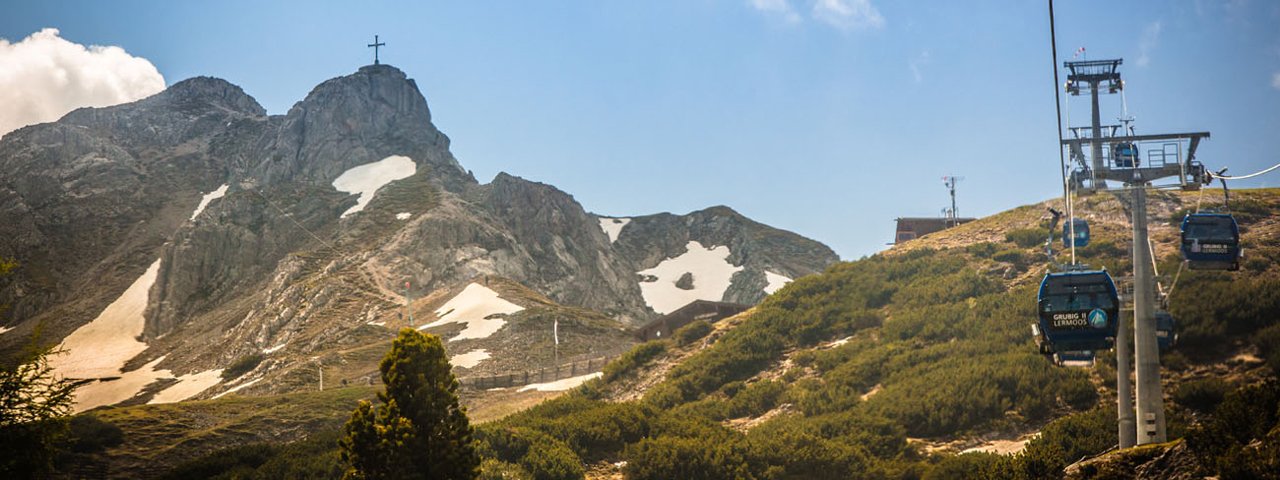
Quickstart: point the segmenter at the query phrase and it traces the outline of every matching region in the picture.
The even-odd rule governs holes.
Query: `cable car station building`
[[[897,224],[894,244],[898,244],[958,225],[974,221],[974,218],[927,217],[901,217],[896,219]]]

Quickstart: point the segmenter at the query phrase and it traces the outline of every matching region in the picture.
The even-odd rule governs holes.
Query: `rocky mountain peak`
[[[326,184],[346,169],[393,155],[406,155],[421,165],[434,166],[439,178],[466,179],[466,173],[448,151],[449,139],[432,124],[427,102],[415,82],[402,71],[390,65],[371,65],[360,68],[356,73],[330,79],[315,87],[305,99],[295,104],[284,117],[275,144],[274,161],[265,166],[262,176],[268,179],[293,178],[300,174]]]
[[[368,65],[349,75],[333,78],[318,85],[305,98],[290,110],[289,116],[300,110],[314,113],[329,112],[348,115],[350,120],[372,120],[384,125],[394,121],[412,122],[421,125],[430,123],[431,117],[427,102],[414,81],[398,68],[388,65]]]
[[[227,81],[216,77],[200,76],[184,80],[176,83],[154,97],[156,101],[177,102],[201,102],[233,111],[256,116],[266,116],[266,110],[252,97],[244,92],[242,88]]]

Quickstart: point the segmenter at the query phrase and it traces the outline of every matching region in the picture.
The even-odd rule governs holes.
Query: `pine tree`
[[[393,343],[391,351],[381,361],[380,366],[385,392],[378,394],[380,405],[375,408],[370,402],[361,402],[344,428],[344,437],[340,442],[343,460],[349,465],[344,478],[353,480],[414,479],[470,480],[478,476],[480,459],[475,448],[472,429],[456,395],[458,384],[452,373],[440,339],[433,335],[425,335],[411,328],[403,328]]]
[[[74,404],[74,390],[85,382],[66,379],[55,373],[48,359],[57,351],[42,344],[38,327],[31,337],[29,345],[15,358],[12,366],[0,366],[0,453],[0,478],[38,478],[47,475],[53,468],[52,460],[66,432],[66,419],[72,412]],[[16,262],[0,257],[0,278],[18,266]],[[6,305],[0,305],[0,313],[4,312]]]

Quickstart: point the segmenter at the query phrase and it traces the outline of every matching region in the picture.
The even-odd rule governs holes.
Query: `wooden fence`
[[[483,375],[463,377],[458,379],[463,388],[478,389],[503,388],[550,382],[597,372],[602,370],[607,363],[629,350],[629,346],[595,354],[587,358],[560,364],[555,366],[490,375]]]

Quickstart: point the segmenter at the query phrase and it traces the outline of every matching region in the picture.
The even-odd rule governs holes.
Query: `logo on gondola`
[[[1089,324],[1096,328],[1104,328],[1107,324],[1107,315],[1105,311],[1100,308],[1094,308],[1088,315]]]

